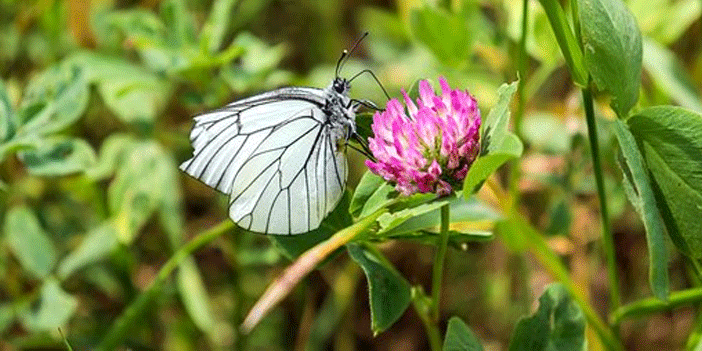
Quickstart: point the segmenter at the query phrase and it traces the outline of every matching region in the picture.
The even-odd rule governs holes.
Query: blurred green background
[[[148,286],[171,253],[194,235],[227,219],[226,198],[181,173],[176,166],[192,154],[188,136],[194,115],[243,97],[285,85],[325,87],[332,81],[337,57],[366,31],[370,32],[341,74],[347,78],[363,69],[372,69],[393,97],[419,79],[445,76],[452,87],[466,88],[477,98],[484,115],[495,102],[498,85],[517,79],[522,2],[511,0],[395,0],[217,0],[213,1],[169,0],[115,1],[105,0],[0,0],[0,229],[0,349],[63,349],[59,326],[75,350],[95,346],[130,302]],[[343,254],[331,260],[308,278],[248,336],[240,335],[237,328],[247,310],[290,261],[263,235],[239,232],[222,237],[184,263],[124,344],[129,349],[207,350],[232,349],[252,350],[325,349],[420,350],[428,348],[423,329],[414,311],[408,311],[393,328],[375,337],[370,332],[367,295],[361,271]],[[514,108],[525,117],[516,130],[528,147],[521,163],[522,208],[549,237],[550,246],[566,260],[577,283],[589,292],[595,306],[605,306],[607,284],[601,257],[595,192],[578,93],[571,84],[546,17],[537,1],[530,1],[523,91]],[[489,350],[504,350],[518,317],[532,310],[549,277],[532,261],[510,253],[516,237],[449,251],[442,312],[463,317]],[[640,106],[675,103],[702,113],[702,3],[698,0],[627,0],[644,36],[644,72]],[[644,231],[621,190],[611,134],[606,126],[612,115],[606,95],[596,101],[604,126],[601,135],[616,237],[617,255],[625,301],[649,296]],[[623,323],[622,338],[630,350],[682,348],[697,316],[691,308]],[[433,247],[390,241],[380,247],[408,280],[428,288]],[[354,81],[350,95],[385,105],[385,97],[377,84],[366,75]],[[671,250],[671,290],[694,284],[678,254]],[[362,157],[351,151],[350,188],[365,170]]]

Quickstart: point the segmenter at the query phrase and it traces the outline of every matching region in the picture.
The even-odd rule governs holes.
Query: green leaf
[[[83,171],[93,165],[96,161],[96,156],[94,151],[90,145],[84,140],[76,138],[54,137],[50,137],[41,140],[36,149],[21,151],[18,156],[31,174],[39,176],[61,176]]]
[[[702,258],[702,186],[702,115],[682,108],[667,106],[645,108],[627,121],[648,165],[648,170],[652,176],[654,192],[669,235],[678,249],[685,254],[695,259]]]
[[[35,275],[38,278],[44,278],[52,271],[57,259],[57,254],[53,243],[46,233],[41,227],[35,215],[26,207],[21,206],[13,208],[7,212],[5,220],[4,230],[8,244],[15,256],[24,268]]]
[[[612,96],[612,107],[620,118],[625,118],[638,99],[641,78],[642,56],[642,39],[634,17],[628,9],[623,1],[615,0],[578,0],[578,4],[585,63],[594,81],[601,90],[608,91]]]
[[[12,105],[8,96],[7,93],[4,82],[0,79],[0,142],[5,141],[9,139],[14,135],[16,128],[16,117],[13,110]]]
[[[107,222],[89,231],[85,236],[78,247],[66,256],[60,263],[57,270],[58,279],[65,280],[76,271],[89,265],[100,261],[108,257],[118,246],[117,235],[112,223]]]
[[[336,207],[322,222],[319,228],[304,234],[298,235],[268,235],[268,237],[285,256],[292,260],[317,244],[327,239],[340,230],[347,227],[352,224],[352,220],[349,214],[349,207],[350,195],[346,191],[339,203]]]
[[[4,303],[0,305],[0,334],[4,334],[5,330],[10,326],[15,318],[15,309],[11,303]]]
[[[124,159],[132,147],[137,144],[135,140],[131,135],[123,133],[115,133],[117,134],[112,134],[105,139],[101,145],[97,162],[90,168],[86,170],[86,175],[94,180],[101,180],[109,177],[113,175],[117,166],[125,161]]]
[[[518,82],[516,81],[509,84],[502,84],[497,91],[498,97],[498,102],[491,110],[488,115],[483,121],[481,128],[481,155],[489,154],[501,148],[503,142],[509,133],[508,128],[509,124],[510,112],[509,108],[512,98],[518,87]]]
[[[147,221],[164,202],[167,192],[172,191],[173,183],[167,183],[163,181],[177,179],[177,169],[171,155],[165,152],[161,146],[154,142],[147,141],[135,144],[125,157],[125,162],[119,169],[108,189],[108,202],[110,210],[114,217],[114,223],[119,241],[125,244],[131,243],[141,228]]]
[[[493,222],[500,219],[500,214],[473,196],[465,199],[461,196],[449,198],[450,210],[450,228],[458,232],[456,234],[462,236],[464,240],[473,237],[473,239],[488,240],[491,238],[491,234],[477,231],[475,227],[490,228]],[[429,231],[434,233],[438,233],[440,223],[439,208],[437,207],[428,212],[414,216],[410,218],[395,227],[386,229],[384,236],[395,237],[419,231]],[[445,203],[442,201],[437,204]],[[461,234],[469,234],[464,236]]]
[[[449,320],[443,346],[443,351],[482,351],[483,348],[479,340],[468,326],[458,317],[453,317]]]
[[[505,163],[510,160],[520,157],[523,151],[523,145],[517,136],[511,133],[506,135],[499,149],[492,150],[489,154],[478,157],[470,167],[468,172],[465,178],[463,187],[464,191],[464,196],[468,197],[478,191],[482,182],[486,179]]]
[[[85,78],[85,73],[79,68],[69,65],[55,66],[41,73],[30,81],[24,95],[24,99],[18,112],[19,122],[23,125],[18,128],[18,134],[33,134],[44,135],[61,130],[72,124],[81,117],[87,107],[89,96],[88,84]]]
[[[385,213],[380,216],[377,221],[380,226],[378,233],[383,234],[390,230],[391,230],[410,219],[430,212],[434,212],[449,202],[445,200],[437,201],[431,202],[389,213]]]
[[[395,269],[380,252],[369,247],[356,244],[348,244],[347,249],[352,259],[361,266],[366,276],[368,284],[370,309],[371,313],[371,329],[375,335],[386,330],[402,316],[409,305],[411,297],[410,285]]]
[[[454,67],[463,67],[468,63],[468,59],[472,53],[473,33],[466,18],[458,14],[450,13],[441,8],[436,8],[427,6],[417,9],[413,9],[410,14],[410,27],[415,38],[430,49],[437,59],[446,65]]]
[[[45,281],[40,293],[39,307],[35,310],[29,310],[24,312],[21,317],[23,324],[30,330],[34,332],[49,331],[53,331],[66,324],[71,317],[75,313],[78,303],[77,298],[63,291],[56,280],[52,278]]]
[[[683,67],[677,57],[668,49],[648,38],[644,38],[643,43],[643,64],[647,72],[655,82],[665,93],[682,106],[696,111],[702,114],[702,102],[695,84]]]
[[[621,165],[628,182],[632,187],[638,198],[634,203],[642,218],[646,230],[649,255],[649,278],[652,290],[655,296],[663,300],[667,300],[669,291],[668,280],[668,255],[665,240],[665,227],[658,209],[656,200],[649,179],[647,170],[633,136],[624,122],[617,119],[614,124],[615,133],[619,142],[621,152],[625,162]]]
[[[562,53],[564,57],[573,80],[576,84],[582,87],[586,87],[588,83],[588,73],[585,68],[585,64],[583,60],[583,54],[561,6],[559,1],[555,0],[540,0]]]
[[[394,198],[390,195],[394,192],[394,188],[388,184],[380,177],[369,171],[367,171],[362,177],[354,192],[349,209],[350,213],[355,217],[364,217],[374,212],[378,209],[392,202]]]
[[[118,58],[89,52],[80,52],[66,59],[86,71],[86,77],[90,82],[95,84],[100,95],[107,106],[116,116],[126,123],[153,122],[164,106],[170,96],[170,83],[145,69]]]
[[[202,39],[205,39],[207,44],[207,48],[210,53],[216,53],[221,49],[225,38],[228,33],[230,18],[232,18],[234,8],[240,0],[217,0],[212,3],[210,13],[203,27],[202,33]]]
[[[587,346],[585,335],[585,318],[579,306],[572,300],[567,291],[560,283],[554,283],[547,286],[546,290],[539,299],[539,308],[532,316],[521,319],[515,327],[510,343],[509,351],[584,351]]]
[[[210,300],[198,269],[193,258],[189,257],[180,264],[177,274],[177,284],[180,295],[185,308],[195,324],[201,331],[207,334],[212,333],[215,322],[210,305]]]

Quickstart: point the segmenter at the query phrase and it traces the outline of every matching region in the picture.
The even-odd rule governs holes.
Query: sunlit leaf
[[[78,299],[62,290],[58,282],[54,279],[47,279],[41,289],[38,307],[36,310],[32,309],[24,312],[21,317],[23,324],[29,329],[35,332],[44,331],[53,331],[66,324],[75,312],[78,305]]]
[[[100,261],[108,257],[118,246],[117,235],[115,230],[111,223],[107,222],[91,230],[87,233],[78,247],[63,258],[58,267],[57,272],[59,279],[64,280],[77,271],[89,265]]]
[[[188,313],[197,327],[202,331],[206,333],[213,333],[214,319],[210,305],[210,300],[201,277],[194,260],[190,257],[181,263],[177,272],[177,278],[178,290],[184,305]]]
[[[410,285],[380,253],[367,247],[355,244],[348,244],[347,249],[352,259],[361,266],[366,276],[368,284],[370,309],[371,313],[371,328],[374,334],[382,332],[388,328],[393,324],[402,316],[409,305],[411,296]]]
[[[479,340],[468,326],[458,317],[452,317],[448,323],[446,334],[444,340],[443,351],[482,351],[483,348]]]
[[[53,243],[47,234],[42,228],[37,218],[31,210],[25,207],[16,207],[8,211],[5,218],[4,229],[5,236],[10,248],[15,256],[25,269],[32,273],[39,278],[44,278],[52,271],[57,259],[57,254]]]
[[[93,166],[86,170],[86,175],[95,180],[100,180],[113,175],[118,164],[124,163],[124,159],[130,148],[136,145],[136,141],[130,134],[116,133],[109,136],[104,140],[100,148],[97,162]]]
[[[489,154],[483,155],[478,157],[471,166],[464,180],[463,190],[466,197],[476,192],[483,181],[491,175],[505,163],[510,160],[520,157],[523,151],[523,145],[517,136],[511,133],[506,135],[502,142],[501,146],[497,149],[493,149]]]
[[[510,116],[510,105],[512,98],[518,87],[518,82],[515,81],[509,84],[504,84],[498,89],[497,94],[499,98],[498,102],[491,110],[487,116],[482,120],[481,129],[481,151],[481,155],[489,154],[496,150],[501,149],[503,142],[509,133],[508,129]]]
[[[172,183],[164,183],[162,179],[174,179],[177,169],[171,156],[164,151],[161,146],[153,142],[142,142],[132,147],[126,157],[126,161],[118,170],[108,189],[108,202],[110,210],[114,217],[114,223],[120,242],[127,244],[131,243],[141,228],[146,222],[162,204],[165,192],[170,191],[167,185]]]
[[[14,135],[16,127],[16,118],[9,97],[8,97],[4,82],[0,79],[0,142],[4,141],[8,139]]]
[[[584,351],[587,347],[587,342],[585,338],[585,328],[586,324],[584,316],[580,308],[572,299],[565,288],[559,283],[554,283],[547,286],[545,291],[539,299],[539,308],[532,316],[521,319],[516,326],[510,341],[509,351]]]
[[[666,247],[664,224],[660,214],[645,164],[633,136],[624,122],[616,119],[614,127],[625,163],[621,164],[625,178],[632,186],[637,198],[633,201],[641,216],[645,226],[648,245],[649,263],[649,279],[654,295],[663,300],[667,300],[669,291],[668,280],[668,255]]]
[[[84,140],[75,138],[70,139],[63,137],[49,137],[41,140],[41,143],[34,149],[19,152],[19,158],[24,164],[28,171],[32,174],[40,176],[60,176],[83,171],[93,165],[96,161],[95,153],[91,146]]]
[[[641,78],[642,56],[642,39],[634,17],[628,9],[623,1],[615,0],[578,0],[582,39],[585,63],[594,81],[601,90],[608,91],[612,96],[612,106],[620,118],[625,118],[638,99]]]
[[[43,72],[31,80],[26,89],[24,99],[18,111],[19,121],[22,125],[18,129],[18,134],[36,134],[43,135],[61,130],[72,124],[83,115],[88,103],[89,94],[88,85],[85,74],[80,68],[70,65],[57,65]]]
[[[435,57],[445,64],[450,66],[457,67],[465,66],[472,52],[473,33],[466,18],[458,14],[450,13],[441,8],[428,6],[412,10],[410,17],[411,29],[414,37],[431,50]]]
[[[671,51],[648,38],[644,38],[643,43],[643,63],[647,72],[661,89],[667,93],[670,97],[682,106],[696,111],[702,114],[702,102],[698,91],[690,77],[682,66],[680,62]]]
[[[673,242],[680,251],[695,259],[702,258],[702,186],[702,115],[679,107],[662,106],[644,109],[629,119],[628,123],[646,161],[654,186],[658,207]]]

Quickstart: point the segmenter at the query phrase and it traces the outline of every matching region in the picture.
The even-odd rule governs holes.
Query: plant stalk
[[[601,216],[603,245],[606,257],[606,261],[610,291],[611,309],[615,310],[621,306],[621,300],[620,296],[616,266],[616,259],[614,247],[614,240],[609,217],[601,163],[596,121],[595,118],[593,101],[590,89],[584,88],[582,92],[587,124],[594,171],[599,201]]]
[[[612,325],[619,325],[623,319],[636,317],[669,310],[682,306],[702,302],[702,288],[693,288],[690,289],[674,292],[669,295],[669,300],[666,302],[654,297],[639,300],[629,304],[620,307],[611,314],[610,319]]]
[[[117,319],[109,330],[106,335],[98,346],[96,350],[114,350],[118,345],[137,324],[139,319],[149,308],[153,306],[153,302],[159,295],[164,284],[174,270],[188,257],[193,253],[212,242],[215,239],[234,228],[233,222],[227,219],[216,226],[199,234],[175,252],[173,256],[163,265],[155,279],[146,290],[141,293]]]
[[[444,264],[448,245],[449,235],[448,231],[450,218],[450,209],[448,204],[446,204],[441,207],[441,222],[439,238],[432,274],[432,279],[431,318],[433,322],[438,325],[440,314],[440,300],[443,276]]]

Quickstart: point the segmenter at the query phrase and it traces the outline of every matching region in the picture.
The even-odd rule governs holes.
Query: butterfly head
[[[336,77],[332,83],[332,90],[338,94],[347,95],[350,88],[350,84],[348,80],[344,79],[345,78]]]

